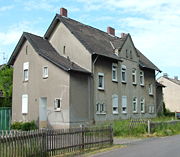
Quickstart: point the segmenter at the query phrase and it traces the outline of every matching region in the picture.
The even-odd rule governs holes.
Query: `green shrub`
[[[33,130],[37,129],[37,127],[34,121],[30,121],[32,122],[16,122],[11,125],[11,129],[15,130],[19,130],[26,131]]]

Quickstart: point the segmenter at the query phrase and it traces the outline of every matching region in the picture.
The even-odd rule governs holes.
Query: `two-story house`
[[[23,34],[9,60],[9,64],[14,66],[13,89],[13,121],[27,121],[34,120],[38,123],[40,127],[52,127],[54,128],[69,127],[82,124],[89,124],[109,120],[119,119],[156,117],[156,90],[155,71],[161,71],[136,48],[129,34],[122,33],[121,37],[115,36],[115,28],[108,27],[106,32],[81,23],[72,19],[67,16],[67,10],[61,7],[60,14],[56,14],[52,22],[43,37],[27,33]]]

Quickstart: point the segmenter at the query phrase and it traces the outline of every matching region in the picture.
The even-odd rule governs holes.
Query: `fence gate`
[[[11,108],[9,107],[0,107],[0,130],[10,130],[11,116]]]

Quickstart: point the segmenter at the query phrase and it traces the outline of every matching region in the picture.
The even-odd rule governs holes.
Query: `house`
[[[179,97],[180,93],[180,79],[179,81],[178,76],[176,76],[173,78],[168,77],[167,73],[164,73],[164,75],[157,79],[158,82],[167,87],[165,88],[163,88],[164,101],[166,109],[168,109],[172,112],[180,112],[180,95]]]
[[[160,70],[135,47],[130,34],[121,33],[121,37],[115,36],[115,28],[108,27],[106,32],[81,23],[72,19],[67,16],[68,13],[66,9],[60,8],[60,14],[56,14],[52,22],[43,37],[24,32],[10,58],[8,64],[13,65],[14,69],[13,80],[13,98],[12,117],[13,121],[26,121],[35,120],[40,127],[51,127],[56,128],[76,126],[82,124],[91,124],[109,120],[135,118],[149,118],[157,116],[156,107],[156,87],[155,72]]]

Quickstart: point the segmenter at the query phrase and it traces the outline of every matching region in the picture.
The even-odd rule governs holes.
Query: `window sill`
[[[97,115],[106,115],[106,112],[96,112]]]
[[[144,87],[144,84],[140,84],[141,87]]]
[[[145,114],[145,111],[141,111],[141,114]]]
[[[49,77],[47,76],[48,77],[43,77],[43,79],[47,79]]]
[[[63,110],[61,109],[56,109],[53,111],[57,112],[61,112]]]
[[[29,80],[23,80],[23,83],[28,83]]]
[[[149,93],[149,96],[153,96],[153,93]]]
[[[127,112],[122,112],[122,114],[127,114]]]
[[[98,87],[98,90],[103,91],[104,91],[104,88],[102,88]]]
[[[119,113],[118,112],[114,112],[113,115],[118,115]]]
[[[112,78],[112,82],[118,83],[118,80],[113,80]]]
[[[136,86],[137,84],[136,83],[132,83],[132,85]]]
[[[126,84],[128,82],[124,81],[120,81],[124,84]]]
[[[138,112],[137,111],[133,111],[133,114],[138,114]]]

